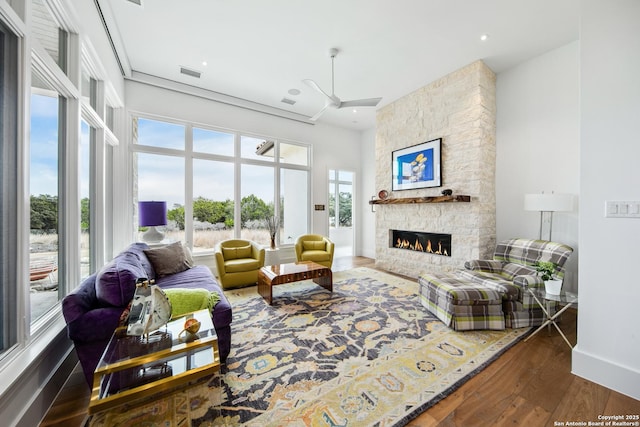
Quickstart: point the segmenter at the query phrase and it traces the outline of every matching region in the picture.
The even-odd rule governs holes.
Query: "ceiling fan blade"
[[[341,102],[338,108],[353,107],[365,107],[376,106],[380,102],[382,98],[372,98],[368,99],[364,99],[345,101]]]
[[[314,116],[309,119],[311,121],[315,121],[324,113],[326,109],[330,107],[331,105],[330,103],[326,103],[324,107],[317,113]]]
[[[301,81],[306,84],[313,89],[322,94],[327,98],[331,100],[332,99],[330,95],[323,91],[318,84],[314,81],[310,79],[305,79]]]

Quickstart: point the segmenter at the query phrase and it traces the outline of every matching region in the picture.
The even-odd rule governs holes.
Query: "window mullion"
[[[106,155],[105,150],[105,133],[103,128],[95,128],[93,131],[94,137],[91,141],[91,165],[90,170],[91,176],[90,180],[93,184],[90,189],[90,234],[93,246],[90,251],[92,257],[91,264],[93,272],[107,261],[105,245],[106,239],[105,233],[106,225],[106,205],[105,201],[106,189],[105,179],[106,175],[105,160]]]
[[[64,125],[60,132],[60,159],[62,163],[60,169],[59,202],[60,210],[59,229],[59,298],[63,297],[80,282],[81,239],[79,226],[81,219],[80,164],[79,148],[81,141],[81,106],[79,86],[81,82],[80,42],[78,35],[70,34],[68,40],[68,71],[69,77],[63,75],[67,83],[72,85],[75,96],[68,98],[61,103],[61,119]]]
[[[242,186],[241,177],[241,170],[242,166],[241,157],[241,137],[239,133],[234,133],[234,154],[235,152],[234,168],[234,238],[240,238],[241,234],[241,207],[242,193],[241,184]]]
[[[185,214],[185,243],[190,247],[192,247],[193,241],[193,206],[194,202],[193,197],[193,125],[186,125],[185,128],[185,195],[185,204],[184,208]]]

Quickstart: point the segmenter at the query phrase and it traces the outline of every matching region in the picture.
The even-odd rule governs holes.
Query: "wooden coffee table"
[[[332,272],[330,268],[311,261],[302,261],[298,262],[262,267],[258,274],[258,292],[271,306],[273,298],[272,294],[273,286],[311,279],[317,284],[326,289],[332,292]]]

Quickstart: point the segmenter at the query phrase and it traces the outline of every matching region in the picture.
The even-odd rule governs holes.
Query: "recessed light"
[[[482,41],[486,41],[489,37],[489,34],[483,34],[480,36],[480,40]]]
[[[202,65],[205,66],[207,66],[207,61],[202,61]]]
[[[288,92],[291,95],[298,95],[302,92],[300,90],[296,88],[291,88],[293,89],[289,89]]]
[[[351,110],[354,112],[352,113],[357,113],[357,110],[355,109]]]

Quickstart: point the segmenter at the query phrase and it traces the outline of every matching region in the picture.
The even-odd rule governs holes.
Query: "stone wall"
[[[463,267],[466,260],[490,257],[496,244],[495,209],[495,119],[496,115],[495,94],[495,74],[480,60],[437,80],[381,109],[377,112],[376,141],[376,188],[388,190],[390,198],[440,196],[443,189],[452,189],[454,195],[470,195],[472,202],[376,205],[376,267],[416,278],[423,271],[449,271]],[[391,165],[392,151],[424,142],[442,137],[442,187],[391,192]],[[452,234],[452,252],[451,257],[389,248],[389,229],[413,230],[440,233]]]

